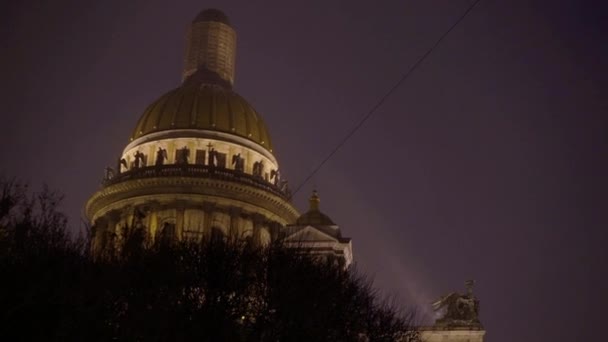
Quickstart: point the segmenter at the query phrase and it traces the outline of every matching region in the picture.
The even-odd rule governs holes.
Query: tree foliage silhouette
[[[256,246],[247,240],[232,238],[207,238],[200,241],[174,241],[160,238],[146,239],[143,227],[123,229],[120,245],[110,252],[91,254],[87,238],[72,238],[68,232],[66,217],[57,210],[61,197],[45,188],[39,194],[29,195],[27,187],[14,180],[1,179],[0,184],[0,280],[2,287],[0,294],[0,335],[8,340],[175,341],[388,341],[415,339],[412,311],[405,311],[385,300],[373,289],[371,281],[354,269],[344,269],[336,260],[313,258],[303,250],[285,248],[278,242],[265,247]]]

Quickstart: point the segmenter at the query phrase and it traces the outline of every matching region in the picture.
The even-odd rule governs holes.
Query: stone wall
[[[421,342],[484,342],[485,330],[468,328],[447,328],[429,327],[420,329]]]

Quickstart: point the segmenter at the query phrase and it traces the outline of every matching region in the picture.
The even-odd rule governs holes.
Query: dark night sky
[[[302,211],[313,186],[319,190],[323,208],[354,241],[355,258],[361,268],[375,276],[377,287],[422,306],[451,290],[463,290],[463,280],[474,277],[489,342],[536,341],[600,341],[608,304],[607,255],[608,174],[607,7],[600,2],[568,0],[507,1],[483,0],[398,91],[295,198]],[[180,83],[186,26],[202,8],[218,7],[228,14],[238,33],[236,89],[262,114],[272,134],[276,154],[292,186],[299,183],[398,79],[460,15],[473,0],[329,1],[107,1],[16,1],[3,6],[0,27],[1,173],[17,176],[38,187],[44,182],[66,194],[64,208],[75,230],[85,201],[97,188],[105,166],[114,164],[145,106]]]

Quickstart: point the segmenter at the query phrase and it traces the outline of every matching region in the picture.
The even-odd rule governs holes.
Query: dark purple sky
[[[447,291],[462,290],[464,279],[475,278],[488,342],[600,341],[605,324],[608,289],[607,273],[608,185],[607,7],[600,1],[483,0],[398,91],[295,198],[302,211],[313,186],[320,191],[322,207],[354,241],[355,258],[362,269],[375,276],[378,288],[424,305]],[[145,106],[165,92],[179,85],[187,25],[202,8],[218,7],[228,14],[238,33],[236,88],[263,116],[271,132],[277,157],[293,186],[301,182],[353,126],[459,16],[473,0],[329,1],[270,2],[238,1],[59,1],[14,1],[2,9],[0,25],[1,173],[26,179],[36,188],[44,182],[66,194],[64,208],[76,228],[84,202],[97,188],[105,166],[114,164]]]

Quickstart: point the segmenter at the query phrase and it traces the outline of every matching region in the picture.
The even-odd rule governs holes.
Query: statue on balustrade
[[[185,146],[182,148],[177,150],[176,157],[176,164],[183,165],[187,165],[188,163],[189,158],[190,154],[190,148],[189,150],[187,146]]]
[[[472,327],[481,328],[481,324],[479,318],[479,301],[473,294],[473,290],[474,280],[469,280],[465,282],[467,290],[467,294],[462,294],[455,292],[449,294],[441,297],[435,302],[432,305],[434,310],[442,315],[435,323],[436,326],[454,327]]]
[[[281,180],[279,184],[279,188],[281,192],[282,192],[289,198],[291,198],[291,191],[289,187],[288,182],[287,180]]]
[[[216,166],[216,153],[215,149],[211,147],[209,150],[208,165],[213,168],[214,167]]]
[[[145,166],[145,155],[138,150],[137,150],[135,154],[134,155],[134,159],[133,168],[139,168]]]
[[[120,158],[118,161],[118,165],[117,169],[119,173],[122,172],[122,168],[123,166],[125,171],[129,170],[128,169],[128,165],[127,162],[125,158]]]
[[[158,166],[162,166],[167,158],[167,150],[160,147],[156,153],[156,158],[155,165]]]
[[[116,174],[114,169],[108,166],[105,169],[103,181],[108,181],[115,177],[115,173]]]
[[[233,155],[232,161],[232,165],[234,166],[235,171],[239,172],[243,172],[244,170],[244,158],[241,157],[240,152],[239,154]]]
[[[280,174],[279,170],[274,170],[273,168],[270,173],[270,180],[272,181],[273,185],[278,186],[278,185],[280,181]]]
[[[264,164],[263,160],[261,160],[259,161],[254,163],[253,166],[253,176],[257,177],[262,178],[263,173],[264,169]]]

